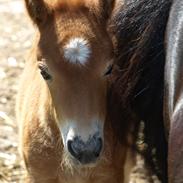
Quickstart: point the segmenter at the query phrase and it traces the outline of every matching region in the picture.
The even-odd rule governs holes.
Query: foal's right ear
[[[45,2],[43,1],[45,0],[25,0],[25,4],[28,12],[29,14],[29,15],[35,24],[36,23],[38,25],[43,24],[46,20],[48,16],[49,12],[49,10]]]

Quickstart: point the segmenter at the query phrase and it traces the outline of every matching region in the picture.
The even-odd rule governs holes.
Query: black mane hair
[[[138,126],[141,120],[145,122],[145,140],[148,144],[148,147],[145,153],[149,165],[155,169],[162,182],[167,182],[167,144],[164,131],[163,116],[163,99],[165,52],[165,46],[164,42],[165,38],[166,27],[172,0],[124,0],[124,4],[111,20],[110,25],[110,30],[115,37],[116,42],[116,46],[115,50],[116,54],[115,68],[111,78],[112,83],[109,92],[109,114],[114,128],[122,141],[128,126],[132,123]],[[158,166],[154,163],[151,151],[156,147],[156,157]]]

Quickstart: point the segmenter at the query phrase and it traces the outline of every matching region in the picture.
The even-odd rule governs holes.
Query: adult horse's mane
[[[164,41],[167,22],[170,8],[172,0],[125,0],[123,5],[118,13],[115,14],[110,24],[111,30],[116,37],[117,43],[116,50],[116,65],[118,66],[113,73],[111,89],[109,93],[109,111],[111,120],[116,122],[112,123],[122,141],[124,136],[126,128],[132,123],[138,124],[142,119],[145,123],[145,142],[149,143],[145,155],[149,162],[157,171],[162,180],[166,181],[166,170],[167,144],[165,138],[163,122],[163,96],[165,51],[164,52],[165,46]],[[155,163],[151,155],[154,148],[156,148],[156,156],[158,163],[158,167]],[[133,136],[136,137],[137,133]]]

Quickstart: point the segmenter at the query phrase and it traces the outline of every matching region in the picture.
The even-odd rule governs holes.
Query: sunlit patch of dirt
[[[18,132],[17,123],[15,119],[15,99],[18,87],[18,80],[24,66],[24,59],[27,51],[30,47],[32,38],[33,31],[32,26],[30,22],[25,13],[24,7],[23,0],[0,0],[0,64],[0,182],[5,183],[7,182],[16,183],[20,182],[20,180],[24,175],[24,168],[23,170],[21,159],[18,152]]]

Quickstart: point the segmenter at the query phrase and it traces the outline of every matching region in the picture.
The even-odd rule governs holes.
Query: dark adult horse
[[[167,34],[166,38],[167,44],[167,52],[165,72],[165,108],[166,126],[168,127],[169,137],[169,183],[179,183],[183,182],[183,134],[182,136],[183,128],[183,82],[182,84],[183,78],[183,0],[175,0],[172,6],[167,27]]]
[[[112,116],[117,116],[121,107],[125,112],[120,118],[114,120],[133,121],[137,121],[144,120],[146,126],[145,131],[146,137],[145,141],[150,145],[145,152],[150,164],[157,172],[161,178],[162,182],[177,183],[183,182],[183,122],[182,124],[183,116],[183,55],[183,0],[130,0],[124,2],[123,11],[115,17],[115,32],[118,41],[117,52],[117,64],[120,68],[115,72],[115,82],[112,86],[113,90],[110,94],[113,102],[118,103],[118,106],[112,110]],[[154,146],[157,150],[156,158],[158,161],[154,162],[150,154]],[[168,176],[166,171],[167,167],[167,158],[168,160]],[[164,119],[163,116],[163,100],[164,102]],[[170,145],[167,151],[167,141]],[[133,113],[135,117],[131,115]],[[164,131],[166,131],[166,136]],[[167,178],[169,177],[169,182]]]
[[[112,89],[110,93],[111,101],[109,106],[114,106],[109,111],[117,124],[128,125],[125,121],[132,121],[137,123],[142,120],[145,122],[145,140],[149,147],[143,152],[147,158],[149,164],[157,173],[163,182],[168,182],[168,177],[170,183],[179,183],[183,182],[183,138],[182,134],[183,128],[183,102],[182,98],[183,92],[183,83],[182,85],[183,73],[182,71],[183,63],[183,0],[128,0],[124,2],[123,10],[114,17],[114,31],[117,42],[116,52],[118,69],[114,70],[114,75]],[[124,128],[117,125],[115,127],[119,134],[123,134],[120,129]],[[164,100],[164,117],[163,116],[163,102]],[[119,119],[120,111],[125,111],[122,113]],[[156,153],[152,154],[154,147]],[[115,102],[117,105],[111,105]],[[169,148],[166,147],[169,142]],[[167,174],[167,166],[168,168],[168,176]],[[168,158],[168,167],[167,165]]]

